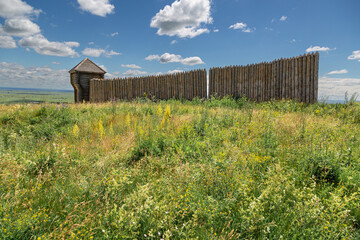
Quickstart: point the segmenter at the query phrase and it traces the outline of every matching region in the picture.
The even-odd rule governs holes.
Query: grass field
[[[221,100],[213,98],[209,101],[170,101],[152,102],[142,99],[136,101],[100,104],[64,105],[49,104],[0,106],[0,239],[360,239],[360,108],[359,103],[307,105],[291,101],[270,102],[257,104],[246,101],[227,98]]]
[[[74,92],[46,91],[23,90],[14,90],[0,89],[0,104],[4,104],[8,105],[12,104],[39,103],[70,103],[74,101]]]

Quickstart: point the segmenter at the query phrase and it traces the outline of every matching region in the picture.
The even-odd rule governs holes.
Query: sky
[[[68,71],[85,58],[89,58],[107,71],[107,78],[163,74],[189,70],[234,65],[244,65],[297,56],[314,51],[320,51],[319,98],[334,100],[343,99],[346,91],[350,95],[356,92],[360,93],[360,0],[174,0],[35,0],[0,0],[0,87],[63,89],[72,89]]]

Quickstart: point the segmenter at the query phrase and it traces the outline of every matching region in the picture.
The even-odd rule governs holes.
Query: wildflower
[[[130,116],[128,113],[125,120],[125,125],[129,127],[130,125]]]
[[[98,130],[101,138],[103,138],[105,136],[105,132],[103,124],[101,117],[98,123]]]
[[[75,137],[78,137],[79,135],[79,128],[77,124],[75,122],[74,128],[73,126],[73,131],[72,132]]]
[[[145,233],[144,235],[145,239],[147,236]]]
[[[103,228],[102,232],[105,233],[105,230]]]
[[[160,104],[159,106],[156,113],[159,117],[160,116],[162,115],[162,109]]]
[[[164,116],[166,119],[170,118],[171,112],[170,106],[168,104],[165,109]]]

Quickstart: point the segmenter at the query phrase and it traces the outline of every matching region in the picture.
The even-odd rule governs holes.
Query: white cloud
[[[152,18],[150,26],[154,28],[158,28],[157,34],[160,35],[177,36],[181,38],[193,38],[200,35],[204,33],[209,33],[209,29],[202,27],[203,24],[211,24],[213,20],[211,16],[211,4],[210,0],[176,0],[171,6],[167,5],[164,9],[161,10]]]
[[[94,42],[89,42],[88,45],[94,45]]]
[[[151,61],[155,60],[158,61],[163,64],[170,63],[180,63],[184,65],[188,65],[193,66],[193,65],[204,64],[204,62],[200,59],[202,58],[196,57],[182,58],[182,56],[168,53],[164,53],[164,54],[160,56],[158,55],[150,55],[144,59]]]
[[[229,29],[233,28],[234,29],[243,29],[247,27],[247,24],[240,22],[235,24],[234,24],[229,27]]]
[[[108,57],[122,55],[122,53],[116,52],[112,50],[109,52],[108,50],[105,54],[105,56]]]
[[[177,70],[171,70],[166,73],[169,74],[173,74],[180,73],[184,72],[184,70],[180,70],[176,69]]]
[[[358,51],[353,51],[352,55],[351,55],[347,58],[350,60],[359,60],[360,63],[360,50],[356,50]]]
[[[15,41],[12,37],[8,36],[0,36],[0,48],[16,48],[17,46]]]
[[[60,65],[60,63],[58,62],[54,62],[56,61],[52,62],[52,64],[56,65]]]
[[[247,24],[242,22],[237,22],[239,23],[236,23],[230,26],[229,29],[235,29],[233,30],[241,29],[243,33],[244,32],[249,33],[254,31],[256,30],[255,28],[251,29],[252,28],[247,27]]]
[[[117,55],[121,55],[121,53],[116,52],[112,50],[110,51],[105,50],[105,49],[87,48],[83,50],[82,53],[83,54],[87,56],[95,57],[99,57],[103,55],[106,57],[116,56]]]
[[[104,55],[106,51],[103,49],[102,49],[87,48],[83,50],[82,53],[83,54],[87,56],[96,57],[100,57],[103,53]]]
[[[348,70],[347,69],[343,69],[341,70],[337,70],[329,72],[328,75],[340,74],[344,74],[348,73]]]
[[[115,74],[107,73],[105,75],[105,79],[111,79],[118,78],[118,75],[114,73]]]
[[[306,48],[306,52],[313,52],[317,51],[322,52],[320,51],[327,52],[332,50],[336,50],[336,48],[332,49],[328,48],[330,47],[326,47],[314,46],[315,47],[311,46],[307,49]]]
[[[296,42],[296,39],[293,39],[289,42],[294,43]]]
[[[20,37],[27,36],[39,33],[41,31],[39,26],[28,19],[26,18],[15,18],[11,19],[7,19],[3,28],[5,32],[11,35]]]
[[[17,48],[17,46],[15,41],[12,37],[7,35],[3,30],[1,23],[0,26],[0,48]]]
[[[286,21],[288,17],[286,16],[282,16],[280,19],[280,21]]]
[[[172,40],[171,43],[171,45],[173,45],[177,43],[177,40]]]
[[[147,74],[147,72],[138,70],[133,70],[131,69],[122,74],[125,76],[134,76],[143,75]]]
[[[214,29],[213,32],[217,33],[218,31],[219,33],[219,29]]]
[[[0,85],[3,87],[13,87],[34,88],[61,89],[73,89],[69,81],[69,77],[68,70],[64,69],[60,70],[55,70],[50,68],[46,66],[40,67],[25,67],[17,63],[12,63],[0,62]]]
[[[0,17],[7,18],[12,18],[28,16],[33,15],[37,15],[42,11],[40,10],[36,10],[31,6],[27,4],[27,3],[20,0],[0,0]]]
[[[202,58],[196,57],[190,57],[188,58],[182,59],[181,63],[185,65],[194,66],[192,65],[204,64],[204,62],[200,59]]]
[[[47,55],[64,57],[71,56],[69,57],[74,57],[78,56],[78,53],[72,48],[79,47],[80,44],[76,42],[51,42],[44,37],[43,35],[39,34],[37,34],[37,35],[25,37],[20,40],[19,43],[20,46],[28,48],[32,48],[38,53],[43,55]]]
[[[118,35],[120,33],[117,32],[115,32],[109,35],[112,37],[114,37]]]
[[[122,64],[121,67],[128,68],[137,69],[141,69],[141,67],[134,64],[125,64],[127,65]]]
[[[319,97],[326,97],[330,99],[328,100],[344,100],[345,95],[346,91],[350,96],[355,93],[360,93],[360,79],[352,78],[333,78],[323,77],[319,79]]]
[[[104,17],[108,14],[112,14],[114,11],[115,6],[111,4],[110,5],[109,0],[78,0],[79,5],[82,10],[87,11],[95,15],[99,16]]]
[[[108,71],[106,67],[103,65],[96,64],[100,67],[100,68],[107,72]]]

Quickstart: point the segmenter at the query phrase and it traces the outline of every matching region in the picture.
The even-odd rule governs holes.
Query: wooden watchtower
[[[100,79],[104,79],[105,71],[89,59],[87,57],[72,69],[69,71],[71,80],[71,83],[74,88],[74,91],[75,103],[88,102],[90,97],[89,95],[90,85],[90,80],[94,78]]]

